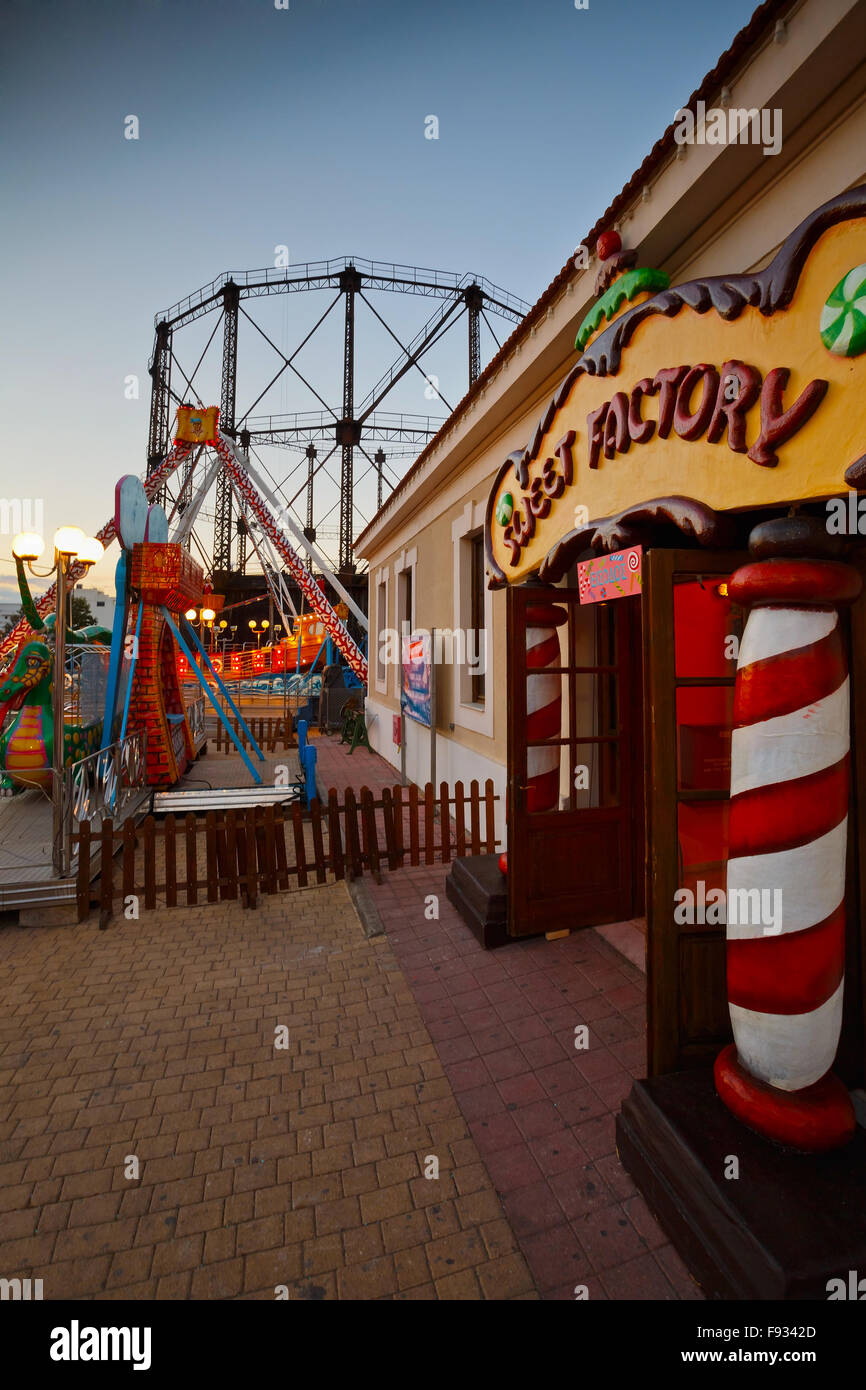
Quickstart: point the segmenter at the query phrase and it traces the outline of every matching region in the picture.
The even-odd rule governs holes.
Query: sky
[[[292,263],[351,256],[482,276],[531,304],[537,299],[755,8],[751,1],[591,0],[583,10],[564,0],[318,0],[157,0],[0,0],[0,230],[3,319],[0,382],[5,437],[0,452],[0,497],[30,507],[48,539],[61,523],[96,532],[112,513],[116,480],[145,468],[154,316],[224,272],[271,266],[284,245]],[[331,301],[324,291],[254,300],[244,307],[287,356]],[[338,306],[296,364],[329,404],[340,404],[341,334]],[[355,399],[364,395],[400,352],[366,305],[359,305]],[[281,362],[251,326],[240,321],[237,414],[243,414]],[[448,406],[467,390],[465,330],[457,326],[426,362]],[[386,293],[369,299],[404,344],[437,306],[428,298]],[[387,407],[415,414],[448,414],[419,373],[410,374]],[[254,414],[318,409],[306,387],[285,373]],[[323,477],[316,497],[322,547],[336,554],[336,484]],[[177,358],[190,374],[216,321],[213,316],[175,335]],[[205,403],[219,403],[220,330],[196,380]],[[15,596],[10,533],[0,531],[0,601]],[[298,465],[300,455],[273,448],[260,456],[278,482]],[[370,475],[358,485],[356,531],[376,510]],[[115,555],[110,552],[87,582],[112,588]],[[409,466],[409,457],[389,460],[391,483]],[[483,360],[493,356],[497,342],[483,326]],[[490,318],[499,342],[514,325]],[[130,115],[137,117],[138,139],[127,139]],[[434,115],[439,138],[425,138]]]

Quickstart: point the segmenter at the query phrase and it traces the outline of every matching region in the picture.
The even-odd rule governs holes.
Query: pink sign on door
[[[577,567],[580,604],[586,604],[639,594],[641,590],[642,558],[642,546],[636,546],[625,550],[579,563]]]

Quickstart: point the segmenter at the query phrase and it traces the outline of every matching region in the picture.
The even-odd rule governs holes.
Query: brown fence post
[[[435,856],[435,823],[434,819],[435,805],[435,797],[433,785],[429,782],[425,784],[424,795],[425,850],[425,864],[433,864]]]
[[[394,813],[391,789],[384,787],[382,793],[383,820],[385,839],[385,845],[388,861],[388,868],[392,871],[398,867],[398,860],[395,833]]]
[[[419,846],[418,787],[413,783],[409,788],[409,822],[410,844],[410,862],[412,866],[416,866],[420,863]]]
[[[485,786],[486,834],[486,852],[490,854],[495,853],[496,846],[495,825],[495,811],[494,804],[496,799],[493,779],[487,778]]]
[[[307,887],[307,881],[306,854],[303,827],[303,819],[300,805],[296,800],[291,806],[298,884],[299,888]]]
[[[153,815],[147,815],[143,825],[144,886],[144,905],[147,910],[153,910],[156,906],[156,850],[155,823]]]
[[[278,830],[282,829],[277,824],[276,807],[271,805],[266,808],[264,819],[264,829],[265,835],[264,844],[267,874],[267,891],[271,894],[275,894],[278,890],[277,867],[277,854],[276,847]]]
[[[112,821],[108,819],[102,823],[100,834],[100,929],[106,928],[113,912],[113,862],[114,834]]]
[[[282,805],[277,805],[274,809],[274,843],[277,878],[277,886],[282,890],[287,890],[290,886],[288,870],[286,843],[286,825]]]
[[[219,890],[219,870],[217,850],[216,815],[212,809],[206,812],[205,823],[207,898],[208,902],[218,901],[220,895]]]
[[[377,829],[373,794],[368,787],[361,787],[361,811],[367,849],[368,863],[377,883],[382,883],[380,867]]]
[[[440,818],[441,858],[443,863],[450,863],[450,805],[448,784],[443,781],[440,785],[440,796],[439,800]]]
[[[175,908],[177,901],[176,844],[176,823],[174,813],[166,816],[163,828],[164,839],[165,883],[166,905]]]
[[[231,900],[237,900],[239,895],[238,880],[239,873],[237,831],[237,813],[235,809],[228,809],[225,818],[225,855],[226,897]]]
[[[466,855],[465,810],[465,801],[464,786],[461,780],[455,783],[455,798],[456,846],[456,857],[462,857]]]
[[[80,824],[78,836],[78,855],[77,878],[77,914],[79,923],[89,915],[90,901],[91,854],[91,830],[89,822],[85,821]]]
[[[129,818],[123,822],[121,831],[122,841],[122,859],[121,894],[123,902],[130,896],[134,896],[136,891],[135,876],[136,829],[133,819]]]
[[[403,866],[405,856],[404,843],[403,798],[403,786],[395,785],[393,789],[393,806],[395,842],[398,868]]]
[[[346,855],[350,876],[354,877],[363,876],[363,862],[360,843],[358,821],[358,808],[354,792],[351,788],[347,788],[344,795],[344,808],[346,831]]]
[[[256,834],[256,810],[252,807],[247,809],[245,819],[245,855],[247,898],[247,906],[254,909],[257,905],[257,857]]]
[[[329,789],[328,800],[329,856],[331,870],[337,880],[344,879],[345,873],[340,824],[339,807],[336,789]]]
[[[473,779],[470,785],[471,849],[472,856],[481,854],[480,829],[480,810],[479,787],[478,781]]]
[[[192,812],[188,812],[185,818],[186,864],[186,900],[188,905],[197,904],[197,857],[196,834],[196,817]]]
[[[326,862],[324,850],[321,808],[318,798],[312,798],[310,806],[310,815],[314,852],[314,857],[317,883],[322,883],[326,882]]]

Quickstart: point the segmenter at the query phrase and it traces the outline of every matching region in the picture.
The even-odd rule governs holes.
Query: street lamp
[[[254,619],[250,619],[248,625],[250,629],[256,637],[257,650],[259,649],[261,637],[268,625],[266,620],[259,626]]]
[[[33,563],[40,558],[45,548],[42,538],[37,533],[20,533],[12,542],[13,557],[27,565],[33,575],[44,578],[54,570],[56,574],[54,645],[52,783],[52,866],[58,877],[66,877],[69,865],[69,849],[65,833],[64,778],[64,693],[66,650],[67,597],[74,587],[75,577],[72,566],[80,565],[86,573],[101,558],[104,551],[101,543],[96,537],[87,537],[79,527],[60,527],[55,533],[53,540],[54,557],[52,567],[40,576]]]

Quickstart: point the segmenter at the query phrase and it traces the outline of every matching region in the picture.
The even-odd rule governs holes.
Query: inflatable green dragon
[[[18,791],[36,787],[50,789],[54,749],[53,685],[54,654],[51,648],[42,640],[31,640],[20,648],[12,669],[0,683],[0,730],[8,713],[13,710],[14,717],[0,738],[0,789]],[[86,724],[64,724],[64,764],[68,765],[99,749],[102,730],[102,719]],[[55,614],[43,619],[38,612],[27,583],[23,562],[15,558],[23,612],[33,631],[53,638]],[[110,643],[111,633],[102,626],[93,625],[78,630],[66,627],[67,644]]]

